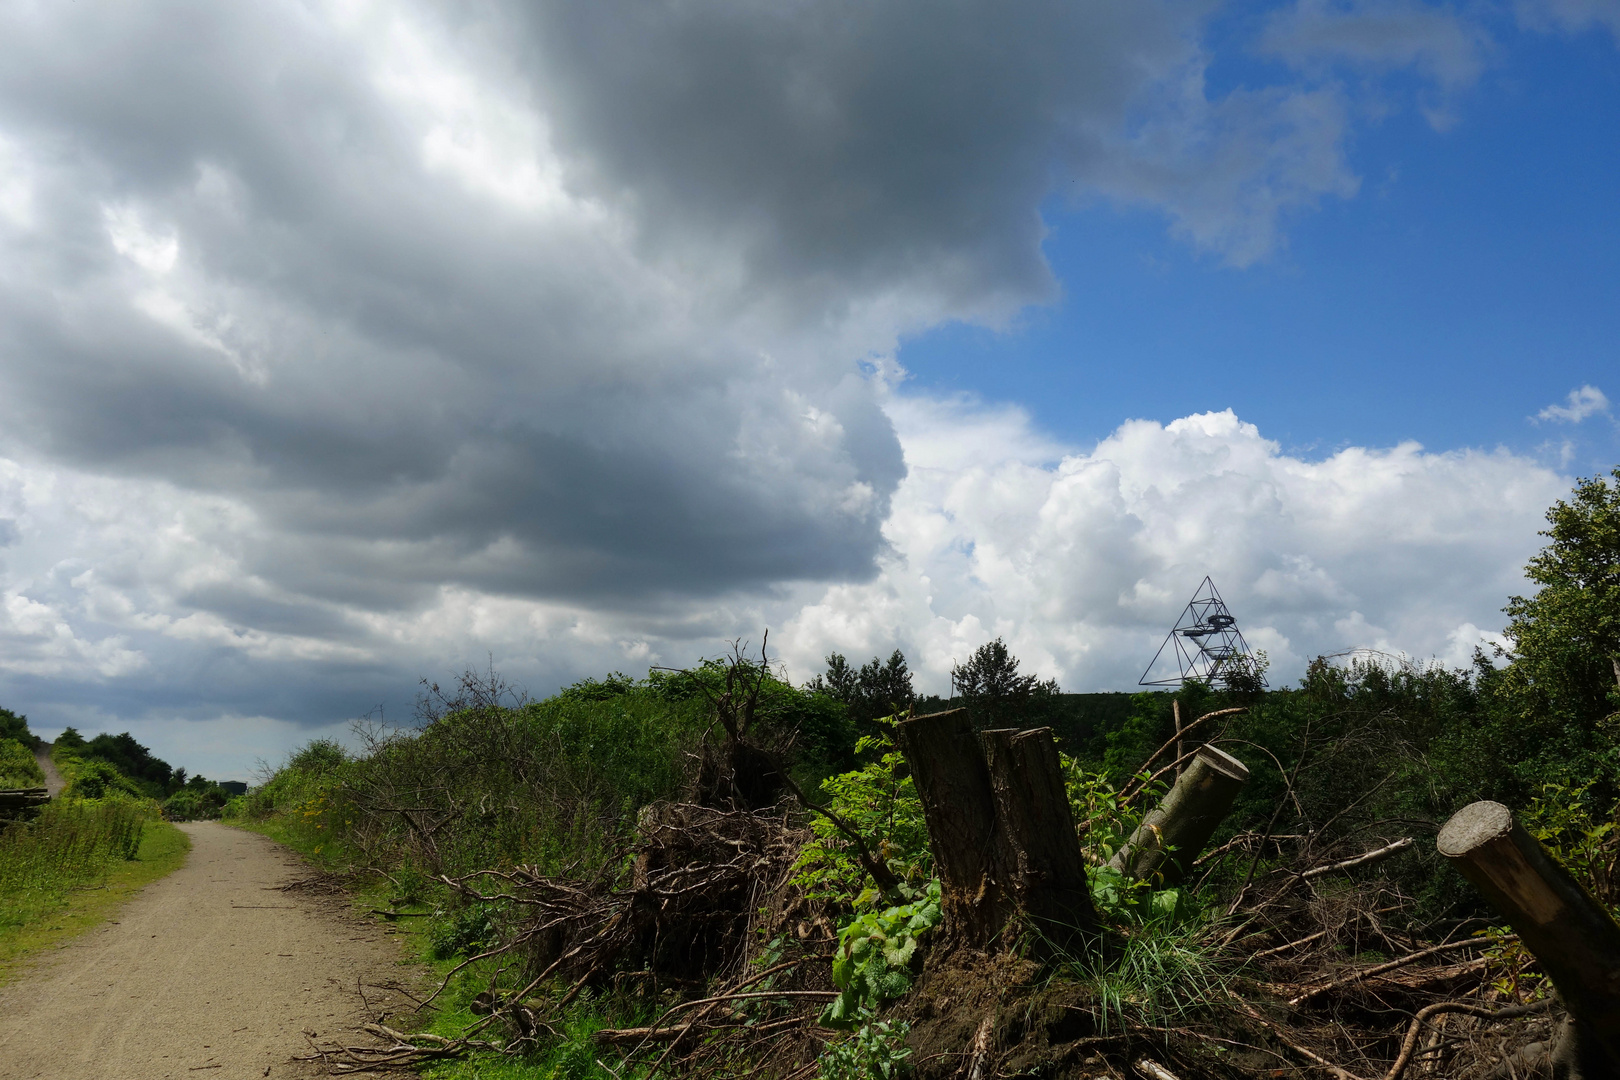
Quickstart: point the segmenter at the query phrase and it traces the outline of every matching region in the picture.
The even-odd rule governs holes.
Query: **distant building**
[[[220,781],[218,785],[227,795],[234,796],[245,795],[248,789],[248,783],[240,781]]]

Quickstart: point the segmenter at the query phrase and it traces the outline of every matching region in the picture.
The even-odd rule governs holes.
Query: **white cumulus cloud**
[[[1610,408],[1610,402],[1601,390],[1591,385],[1584,385],[1568,393],[1565,405],[1549,405],[1536,414],[1536,420],[1566,423],[1578,423],[1594,415],[1607,414]]]

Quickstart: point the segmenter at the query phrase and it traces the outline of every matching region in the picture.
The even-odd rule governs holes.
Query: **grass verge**
[[[644,1023],[651,1017],[619,1013],[585,993],[572,1009],[561,1033],[565,1038],[546,1052],[515,1059],[489,1052],[423,1066],[420,1075],[428,1080],[608,1080],[640,1080],[641,1070],[612,1072],[598,1062],[601,1052],[590,1038],[598,1029]],[[351,878],[349,897],[357,912],[386,926],[386,932],[397,936],[407,963],[417,966],[427,987],[436,988],[463,960],[462,954],[446,958],[436,955],[434,937],[443,935],[454,917],[435,910],[431,903],[397,903],[387,878]],[[500,962],[492,959],[467,966],[431,1007],[407,1018],[400,1027],[455,1038],[480,1018],[472,1011],[473,1000],[497,972]],[[265,836],[302,855],[314,866],[333,871],[342,870],[345,861],[327,837],[322,837],[296,815],[290,821],[280,816],[257,820],[227,817],[225,824]],[[379,909],[428,914],[425,918],[386,919],[374,914]]]
[[[18,926],[5,925],[0,931],[0,985],[16,977],[38,953],[61,946],[68,940],[106,920],[122,904],[142,888],[181,867],[191,847],[190,839],[172,824],[149,819],[145,826],[135,859],[117,862],[98,885],[74,889],[53,909],[40,913]]]

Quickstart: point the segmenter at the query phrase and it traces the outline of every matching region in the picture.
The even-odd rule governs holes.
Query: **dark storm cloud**
[[[853,590],[893,556],[883,531],[906,471],[879,377],[901,336],[954,320],[999,323],[1058,291],[1042,255],[1042,204],[1057,192],[1151,207],[1197,245],[1238,264],[1273,251],[1279,214],[1355,187],[1341,156],[1342,102],[1333,86],[1242,88],[1219,100],[1205,94],[1199,6],[1139,0],[1032,0],[1014,5],[958,0],[597,0],[375,5],[359,0],[226,4],[156,0],[141,4],[16,4],[0,9],[0,525],[0,677],[0,703],[40,702],[46,716],[140,717],[143,723],[264,715],[313,725],[352,716],[431,675],[490,656],[542,693],[586,671],[680,661],[792,613],[818,581]]]
[[[560,144],[591,177],[634,191],[649,231],[687,242],[693,233],[725,236],[742,247],[753,273],[801,280],[825,275],[840,288],[892,287],[896,281],[923,280],[954,304],[971,309],[996,301],[1026,302],[1050,288],[1038,209],[1059,158],[1097,152],[1117,129],[1124,106],[1181,54],[1179,31],[1160,4],[1044,0],[1013,5],[927,0],[889,2],[740,0],[708,4],[607,0],[593,3],[539,3],[521,7],[530,44],[523,64],[550,104]]]
[[[404,544],[400,558],[374,550],[356,557],[355,573],[411,582],[463,581],[481,588],[560,597],[643,590],[702,593],[766,581],[869,573],[888,496],[903,471],[895,438],[869,394],[845,376],[851,357],[811,355],[762,380],[755,353],[799,329],[775,324],[750,345],[679,308],[702,303],[576,221],[526,220],[423,171],[417,146],[363,75],[369,60],[296,8],[168,4],[87,14],[42,13],[12,34],[2,122],[34,170],[35,237],[0,298],[11,436],[79,467],[158,477],[247,499],[283,537],[274,545],[283,557],[337,541]],[[108,237],[108,208],[127,205],[139,243],[177,245],[163,288],[193,332],[153,316],[152,283],[138,283]],[[837,431],[818,440],[796,430],[811,410],[829,415]],[[254,568],[288,581],[305,575],[267,555]]]

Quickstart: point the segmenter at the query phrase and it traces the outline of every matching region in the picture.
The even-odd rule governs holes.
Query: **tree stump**
[[[1093,946],[1098,932],[1098,918],[1092,902],[1076,828],[1051,728],[994,730],[979,733],[989,772],[999,840],[1015,907],[1024,911],[1052,948],[1076,956]]]
[[[1620,1065],[1620,924],[1517,822],[1507,806],[1483,800],[1464,807],[1445,824],[1437,839],[1437,847],[1507,920],[1553,982],[1573,1019],[1562,1038],[1561,1055],[1568,1062],[1578,1062],[1580,1067],[1566,1074],[1583,1076],[1588,1080],[1617,1075]]]
[[[946,939],[955,945],[988,950],[1014,919],[1026,919],[1041,943],[1069,953],[1100,933],[1050,728],[973,732],[966,710],[959,709],[901,721],[901,740],[922,805],[941,887]]]
[[[1184,880],[1221,821],[1228,815],[1250,772],[1237,758],[1207,744],[1199,749],[1177,782],[1110,861],[1109,866],[1139,880],[1158,875],[1162,885],[1173,886]]]

